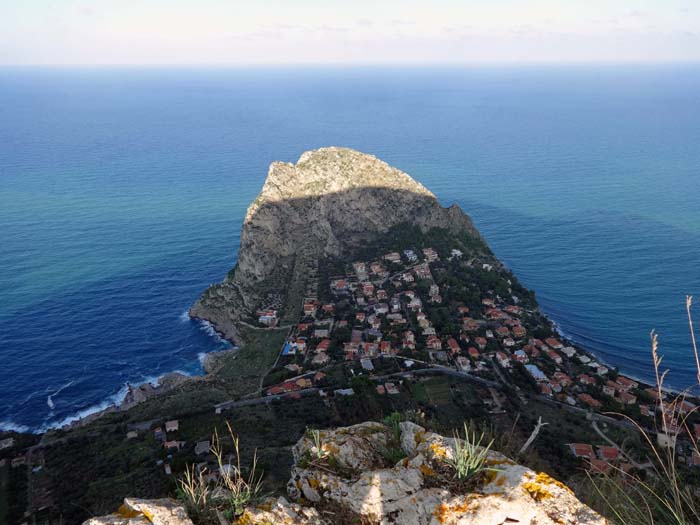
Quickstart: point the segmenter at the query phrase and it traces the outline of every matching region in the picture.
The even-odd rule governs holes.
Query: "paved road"
[[[282,394],[273,396],[256,397],[258,398],[233,401],[234,400],[228,401],[215,405],[215,409],[216,413],[220,413],[221,411],[233,408],[258,405],[263,404],[269,404],[275,401],[293,398],[298,396],[307,397],[318,393],[319,389],[315,387]]]

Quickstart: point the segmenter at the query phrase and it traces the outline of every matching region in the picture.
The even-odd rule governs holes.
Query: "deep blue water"
[[[0,71],[0,428],[22,425],[34,429],[53,425],[119,398],[127,381],[137,383],[172,370],[200,373],[199,354],[222,348],[222,343],[182,315],[207,284],[220,280],[233,264],[245,207],[257,194],[272,160],[295,161],[303,150],[339,144],[372,153],[408,172],[435,192],[445,205],[457,201],[473,218],[495,251],[538,296],[543,307],[565,332],[609,362],[636,376],[650,377],[649,330],[657,328],[674,386],[687,386],[694,378],[683,296],[700,293],[700,66],[689,66],[418,69],[251,69],[247,70],[7,69]]]

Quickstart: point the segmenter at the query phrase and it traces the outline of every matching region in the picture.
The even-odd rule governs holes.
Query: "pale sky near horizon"
[[[343,63],[544,62],[661,62],[700,61],[700,0],[366,0],[345,1],[321,0],[0,0],[0,65],[237,65],[258,64]]]

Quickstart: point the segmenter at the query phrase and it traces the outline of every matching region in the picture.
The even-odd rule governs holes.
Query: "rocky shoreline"
[[[123,399],[118,403],[51,430],[61,430],[65,431],[85,426],[108,414],[126,411],[144,402],[169,392],[189,382],[196,382],[207,380],[218,368],[217,362],[222,356],[236,353],[242,345],[242,341],[235,327],[226,334],[218,330],[216,325],[209,321],[190,314],[190,319],[210,323],[219,337],[231,344],[232,348],[206,353],[202,361],[203,375],[189,376],[179,372],[168,372],[158,377],[154,380],[134,385],[129,384],[127,392]],[[236,333],[236,339],[231,338],[232,333]]]

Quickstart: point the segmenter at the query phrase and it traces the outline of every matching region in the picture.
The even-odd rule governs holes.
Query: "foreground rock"
[[[538,473],[516,464],[498,452],[488,452],[489,468],[468,485],[455,483],[445,461],[454,455],[455,440],[427,431],[414,423],[404,422],[394,429],[375,422],[366,423],[321,432],[316,436],[310,433],[298,441],[293,450],[295,462],[287,489],[293,503],[284,498],[271,498],[247,509],[234,523],[238,525],[324,525],[358,523],[385,525],[500,525],[508,523],[527,525],[605,525],[609,522],[578,500],[569,488],[543,473]],[[126,498],[118,513],[89,520],[83,525],[191,525],[184,509],[172,500],[139,500]],[[393,463],[387,458],[396,457],[397,452],[406,456]]]
[[[426,232],[433,228],[443,228],[454,234],[481,240],[468,216],[458,207],[443,208],[432,193],[408,175],[371,155],[345,148],[329,147],[303,153],[296,164],[275,162],[270,166],[268,176],[259,195],[248,208],[242,230],[237,266],[224,282],[210,287],[190,310],[190,315],[212,322],[216,329],[230,339],[237,339],[236,322],[251,315],[271,293],[279,295],[277,303],[283,307],[288,304],[287,292],[294,288],[303,290],[310,268],[319,258],[348,256],[356,249],[377,238],[398,224],[411,224]]]
[[[480,481],[467,492],[456,490],[454,485],[444,481],[439,472],[454,452],[454,440],[432,433],[413,423],[405,422],[400,424],[400,446],[406,457],[393,465],[386,464],[386,447],[391,437],[390,429],[378,423],[365,423],[322,433],[320,452],[311,437],[303,437],[294,448],[295,463],[288,489],[290,497],[358,517],[367,522],[384,524],[397,523],[408,525],[446,524],[455,525],[496,525],[506,523],[549,525],[601,525],[608,522],[578,500],[567,487],[543,473],[536,473],[495,452],[490,453],[489,464],[498,471],[487,472]]]
[[[107,516],[92,518],[84,522],[85,525],[193,525],[184,508],[175,501],[170,499],[160,499],[150,500],[126,498],[123,504],[117,512]]]

